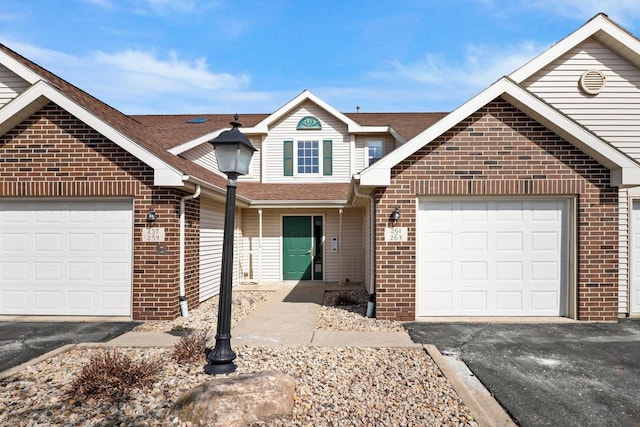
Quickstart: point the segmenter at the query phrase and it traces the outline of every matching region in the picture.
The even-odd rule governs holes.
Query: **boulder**
[[[293,407],[295,384],[291,377],[276,371],[263,371],[254,373],[228,377],[214,378],[197,386],[180,397],[172,409],[172,414],[184,422],[189,422],[201,426],[246,426],[258,421],[263,421],[273,418],[291,415]]]

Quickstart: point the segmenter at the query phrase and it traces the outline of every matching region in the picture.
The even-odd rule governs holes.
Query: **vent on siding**
[[[601,91],[605,84],[606,79],[603,73],[597,70],[590,70],[583,73],[580,78],[579,83],[582,90],[586,93],[590,95],[597,95]]]

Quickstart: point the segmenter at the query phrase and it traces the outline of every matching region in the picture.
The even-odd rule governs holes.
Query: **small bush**
[[[158,380],[158,371],[163,368],[159,360],[149,360],[133,361],[127,354],[112,350],[106,350],[92,355],[89,361],[77,375],[71,384],[67,396],[71,398],[78,398],[89,397],[113,402],[126,400],[132,390],[151,384]]]
[[[208,331],[198,330],[192,331],[183,336],[173,345],[172,356],[175,361],[179,363],[193,363],[205,361],[205,357],[207,352]]]

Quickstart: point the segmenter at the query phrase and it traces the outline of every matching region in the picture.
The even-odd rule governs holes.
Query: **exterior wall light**
[[[147,222],[153,222],[157,220],[158,216],[158,215],[153,208],[150,208],[147,214],[146,218]]]
[[[396,207],[390,216],[390,221],[394,223],[397,223],[401,217],[401,213],[398,207]]]
[[[233,362],[236,356],[230,345],[231,302],[232,297],[234,226],[237,180],[238,176],[247,174],[253,154],[256,150],[246,136],[239,131],[240,124],[237,113],[231,123],[232,129],[224,132],[209,142],[213,145],[217,157],[219,170],[227,175],[226,207],[225,212],[223,241],[221,275],[215,348],[207,356],[208,364],[204,366],[205,373],[212,375],[227,374],[235,371],[237,366]]]

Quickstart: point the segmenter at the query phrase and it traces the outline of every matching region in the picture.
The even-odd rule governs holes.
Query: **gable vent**
[[[601,91],[605,84],[606,79],[603,73],[597,70],[589,70],[582,74],[579,81],[580,87],[584,92],[590,95],[597,95]]]

